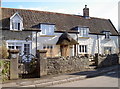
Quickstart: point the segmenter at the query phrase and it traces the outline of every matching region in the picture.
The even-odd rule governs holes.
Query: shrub
[[[10,61],[4,60],[0,60],[0,76],[2,76],[2,81],[8,80],[10,77]]]
[[[0,59],[6,59],[8,56],[8,50],[7,50],[5,42],[2,42],[2,46],[0,46]]]

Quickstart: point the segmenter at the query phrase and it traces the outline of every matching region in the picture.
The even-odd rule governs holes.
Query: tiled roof
[[[70,30],[73,28],[77,26],[86,26],[90,28],[90,33],[99,33],[103,31],[104,30],[109,30],[113,35],[117,35],[118,33],[113,25],[109,19],[103,19],[90,17],[90,19],[85,19],[84,17],[80,16],[73,15],[67,14],[65,14],[50,12],[41,11],[31,10],[18,9],[12,8],[1,8],[2,10],[2,25],[3,29],[8,29],[10,28],[9,24],[10,26],[10,18],[14,13],[18,12],[23,19],[23,23],[24,27],[25,30],[29,29],[30,30],[39,30],[39,24],[42,23],[48,23],[55,24],[56,28],[56,31],[65,31],[70,32],[74,30]]]

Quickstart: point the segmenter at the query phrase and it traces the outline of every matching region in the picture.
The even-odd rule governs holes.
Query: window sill
[[[40,37],[54,37],[56,35],[40,35]]]
[[[17,32],[21,32],[23,30],[12,30],[10,31]]]
[[[78,37],[81,39],[89,39],[91,37]]]
[[[112,39],[105,38],[105,41],[110,41]]]

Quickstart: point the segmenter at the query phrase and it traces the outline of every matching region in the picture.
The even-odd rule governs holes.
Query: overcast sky
[[[115,26],[117,30],[118,28],[118,3],[120,0],[2,0],[2,7],[15,8],[25,9],[29,9],[45,11],[57,12],[61,13],[72,14],[76,14],[83,15],[83,8],[84,8],[86,4],[90,10],[90,15],[91,17],[95,17],[102,18],[111,19],[111,20]]]

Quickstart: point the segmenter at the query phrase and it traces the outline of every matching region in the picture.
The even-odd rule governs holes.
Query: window
[[[83,37],[87,37],[89,32],[89,28],[87,27],[80,27],[78,28],[79,34],[79,36]]]
[[[13,21],[12,24],[12,29],[15,30],[20,30],[20,22],[18,21]]]
[[[46,50],[47,50],[47,57],[52,57],[53,55],[53,47],[54,49],[53,45],[43,45],[43,49]]]
[[[10,30],[21,31],[23,28],[23,20],[21,16],[16,12],[13,16],[10,17]]]
[[[24,54],[29,54],[30,52],[30,44],[24,44]]]
[[[53,45],[45,45],[44,44],[43,49],[53,49]]]
[[[30,54],[31,52],[31,48],[30,50],[31,46],[31,43],[30,42],[26,42],[22,41],[23,42],[19,41],[21,42],[11,41],[12,40],[8,41],[7,40],[7,45],[8,49],[18,49],[19,50],[19,54],[20,56],[24,54]]]
[[[18,49],[19,51],[20,56],[22,53],[22,43],[10,43],[12,42],[8,43],[8,49]]]
[[[110,39],[110,32],[109,31],[105,31],[104,33],[105,35],[105,39]]]
[[[40,28],[41,30],[41,34],[44,35],[54,35],[54,33],[55,25],[49,24],[41,24]]]
[[[104,54],[111,54],[112,52],[112,47],[104,47]]]
[[[87,45],[79,45],[79,52],[82,53],[87,53]]]

